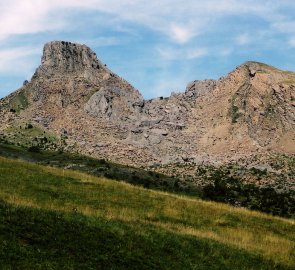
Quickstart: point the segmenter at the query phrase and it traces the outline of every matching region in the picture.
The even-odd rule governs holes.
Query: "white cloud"
[[[0,51],[0,73],[9,73],[14,72],[20,74],[27,74],[30,69],[30,67],[32,67],[33,62],[29,60],[32,55],[39,55],[40,53],[40,48],[30,47],[19,47],[17,48],[7,49]]]
[[[32,34],[52,30],[57,29],[61,29],[64,25],[62,20],[50,20],[51,17],[49,13],[51,9],[49,4],[43,1],[39,1],[27,0],[17,1],[14,0],[10,1],[6,1],[7,5],[0,11],[0,41],[13,35],[22,34]]]
[[[292,1],[280,1],[268,0],[262,2],[251,0],[240,1],[238,0],[220,0],[186,1],[181,3],[177,0],[152,0],[148,1],[142,0],[82,0],[54,0],[48,1],[26,0],[10,0],[1,3],[0,20],[0,39],[4,39],[12,35],[34,33],[56,30],[65,30],[67,23],[67,15],[73,10],[88,10],[102,12],[110,14],[123,21],[129,21],[137,23],[165,34],[177,43],[185,43],[201,32],[210,31],[213,25],[218,26],[219,19],[233,15],[252,15],[260,17],[274,23],[284,15],[280,15],[280,9],[287,8],[292,5]]]
[[[203,48],[194,48],[196,49],[191,49],[186,52],[186,58],[189,59],[194,59],[203,57],[207,55],[208,53],[207,49]]]
[[[166,97],[171,95],[171,92],[176,92],[176,93],[184,90],[185,89],[188,82],[188,78],[185,76],[169,76],[166,74],[160,79],[155,81],[154,85],[155,86],[151,88],[150,93],[152,97],[157,97],[162,96]]]
[[[252,39],[248,33],[244,33],[239,35],[236,37],[236,43],[239,45],[246,45],[252,42]]]
[[[157,51],[160,57],[164,60],[186,60],[200,58],[205,56],[208,54],[208,50],[205,48],[197,48],[193,47],[191,48],[183,48],[179,49],[171,48],[158,48]]]
[[[289,39],[288,43],[290,47],[294,47],[295,49],[295,37],[291,37],[293,38]]]
[[[75,41],[81,44],[85,44],[89,47],[91,48],[94,47],[104,47],[117,45],[121,44],[121,42],[119,38],[110,36],[111,37],[100,37],[92,39],[86,40],[85,39],[81,40],[77,40]]]
[[[173,60],[179,58],[179,52],[176,51],[176,50],[168,48],[158,48],[157,51],[160,57],[165,60]]]
[[[219,48],[216,50],[217,54],[217,55],[221,56],[226,57],[232,54],[233,52],[233,48]]]
[[[187,27],[185,27],[177,25],[172,25],[170,30],[171,32],[171,34],[174,40],[179,43],[185,43],[189,41],[194,35],[194,34],[193,30],[192,30]]]
[[[295,21],[291,20],[282,20],[277,22],[276,22],[272,24],[272,26],[274,29],[284,33],[295,33]]]

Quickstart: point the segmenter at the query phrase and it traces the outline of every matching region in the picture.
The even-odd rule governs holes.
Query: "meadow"
[[[295,269],[295,223],[293,219],[286,219],[227,205],[160,191],[151,190],[125,183],[74,171],[43,166],[21,161],[0,157],[0,269]]]

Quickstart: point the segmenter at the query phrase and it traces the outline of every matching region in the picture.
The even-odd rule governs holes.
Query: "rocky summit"
[[[169,97],[160,97],[150,100],[145,100],[137,89],[107,68],[87,46],[63,41],[55,41],[45,44],[41,63],[30,81],[26,81],[21,88],[0,101],[0,136],[4,141],[26,147],[36,145],[41,148],[54,150],[61,149],[138,167],[150,168],[171,175],[195,175],[197,165],[220,166],[226,164],[234,164],[248,168],[266,169],[279,175],[283,173],[283,169],[275,162],[282,157],[294,157],[295,151],[295,73],[281,70],[258,62],[247,62],[239,66],[226,76],[216,80],[193,81],[188,84],[184,92],[174,93]],[[293,172],[288,172],[286,180],[289,186],[294,188]]]

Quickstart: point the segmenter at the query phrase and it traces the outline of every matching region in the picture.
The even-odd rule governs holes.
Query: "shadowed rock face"
[[[248,62],[238,67],[226,76],[218,80],[195,81],[188,84],[185,92],[171,95],[167,98],[158,98],[150,100],[144,100],[140,93],[126,81],[110,71],[87,46],[63,41],[55,41],[45,44],[41,65],[36,71],[31,81],[26,83],[22,88],[1,101],[0,130],[4,133],[10,132],[13,139],[13,127],[30,122],[41,130],[53,132],[58,137],[66,131],[66,149],[137,166],[146,166],[157,163],[162,164],[191,161],[200,162],[224,162],[246,158],[257,153],[261,154],[275,152],[295,154],[294,138],[295,104],[294,105],[295,73],[282,71],[260,63]]]

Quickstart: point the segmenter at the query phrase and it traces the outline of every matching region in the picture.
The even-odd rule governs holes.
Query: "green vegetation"
[[[209,176],[210,184],[204,186],[202,198],[231,204],[237,206],[261,211],[275,215],[292,218],[295,218],[295,195],[293,191],[279,193],[274,188],[268,187],[258,187],[252,184],[244,184],[236,178],[228,175],[223,170],[217,170]],[[257,175],[265,174],[265,171],[254,170]]]
[[[280,155],[276,155],[275,154],[274,159],[271,165],[274,169],[280,170],[284,170],[284,168],[287,168],[287,172],[289,172],[290,176],[294,176],[295,174],[295,156]]]
[[[239,113],[239,108],[237,106],[233,105],[231,109],[232,124],[233,123],[237,123],[238,118],[242,115]]]
[[[227,203],[236,206],[257,210],[284,217],[295,218],[295,193],[291,191],[278,191],[272,188],[260,188],[254,185],[242,183],[234,174],[234,170],[228,167],[220,168],[216,168],[212,166],[199,166],[196,175],[196,179],[200,178],[207,184],[201,187],[194,182],[198,181],[190,177],[181,179],[154,172],[132,167],[117,164],[101,159],[96,159],[80,155],[63,152],[40,151],[40,147],[32,146],[26,149],[11,145],[0,143],[0,156],[4,156],[12,158],[17,158],[45,165],[70,169],[87,173],[100,177],[106,177],[113,180],[118,180],[151,189],[165,191],[202,198],[203,199]],[[278,169],[282,169],[287,166],[289,172],[294,174],[294,159],[277,155],[276,162],[272,166]],[[267,171],[255,168],[251,168],[247,173],[251,173],[253,178],[268,177]]]
[[[149,190],[123,183],[95,177],[74,171],[57,169],[4,158],[0,158],[0,264],[3,269],[295,269],[295,228],[294,221],[273,217],[259,213],[215,203]]]
[[[15,111],[14,112],[18,113],[22,110],[26,109],[29,105],[29,103],[26,95],[28,94],[24,91],[19,91],[17,95],[14,96],[10,103],[11,109]]]
[[[124,181],[136,185],[148,188],[156,189],[164,191],[177,192],[187,194],[196,195],[200,193],[200,189],[192,189],[189,187],[181,187],[177,178],[171,177],[161,174],[137,168],[117,164],[101,159],[96,159],[76,154],[59,151],[40,151],[40,148],[36,147],[23,148],[13,145],[8,145],[0,142],[0,156],[21,159],[45,165],[75,170],[91,174],[97,176],[106,177],[110,179]]]
[[[24,147],[37,146],[41,149],[56,149],[59,143],[59,139],[55,135],[50,132],[39,127],[34,125],[34,126],[30,123],[23,123],[21,122],[13,127],[9,127],[6,131],[6,137],[0,138],[0,142],[6,142],[16,143],[20,146]]]
[[[239,117],[243,116],[243,115],[240,110],[243,106],[241,103],[244,103],[239,99],[241,99],[240,95],[244,95],[242,94],[249,88],[249,84],[247,83],[243,83],[245,84],[241,85],[234,95],[232,97],[231,101],[231,105],[229,109],[228,115],[231,119],[233,124],[234,123],[237,123]]]
[[[275,109],[274,106],[273,106],[270,104],[268,104],[265,108],[265,112],[266,116],[270,116],[274,114],[275,113]]]

